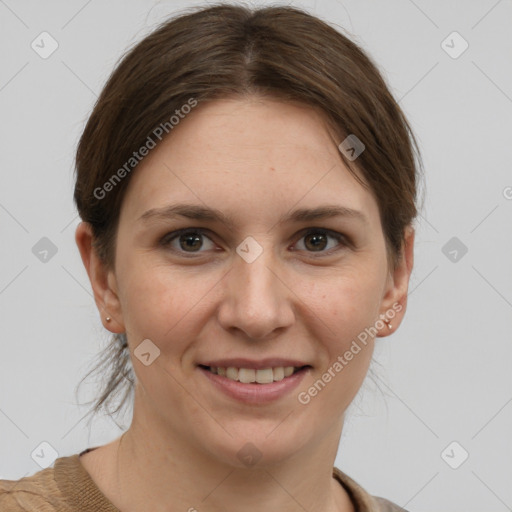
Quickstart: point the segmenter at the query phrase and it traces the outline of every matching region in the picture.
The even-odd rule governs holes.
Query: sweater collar
[[[85,512],[120,512],[107,498],[97,486],[80,461],[80,455],[95,448],[89,448],[79,454],[75,454],[71,456],[58,458],[54,466],[56,484],[64,495],[68,503],[75,509]],[[354,480],[334,466],[332,475],[346,490],[352,500],[356,512],[376,512],[380,509],[374,497],[369,494]]]

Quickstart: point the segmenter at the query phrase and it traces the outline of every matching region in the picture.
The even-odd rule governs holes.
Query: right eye
[[[187,256],[196,253],[205,252],[200,250],[204,245],[203,239],[209,240],[212,245],[214,245],[210,238],[205,235],[205,230],[198,228],[185,228],[187,229],[178,230],[167,234],[161,239],[160,244],[165,247],[170,249],[174,252]]]

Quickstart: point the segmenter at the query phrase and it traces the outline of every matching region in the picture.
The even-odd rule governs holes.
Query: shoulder
[[[82,512],[119,512],[117,508],[105,497],[85,469],[80,460],[79,456],[95,448],[89,448],[80,453],[57,458],[52,466],[38,472],[33,475],[16,480],[0,480],[0,512],[74,512],[78,510]]]
[[[0,510],[3,512],[53,512],[67,509],[63,507],[63,497],[54,479],[54,468],[50,467],[42,470],[33,475],[24,477],[17,480],[0,480]]]
[[[358,512],[408,512],[407,510],[396,504],[382,497],[370,495],[361,485],[338,468],[334,467],[333,470],[333,475],[348,492]]]

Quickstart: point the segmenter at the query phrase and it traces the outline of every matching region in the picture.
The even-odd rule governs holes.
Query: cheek
[[[312,282],[305,289],[304,303],[308,304],[311,314],[311,325],[315,326],[313,337],[318,343],[318,358],[320,379],[319,388],[324,384],[328,389],[317,403],[318,407],[332,407],[335,412],[349,405],[359,389],[367,372],[372,357],[374,344],[371,332],[365,331],[377,320],[380,301],[380,286],[376,275],[369,272],[359,272],[354,268],[352,272],[344,272],[342,276],[332,276],[328,279]],[[318,375],[307,384],[315,386]]]
[[[351,277],[332,279],[310,285],[303,300],[308,306],[312,315],[310,326],[314,325],[316,330],[312,334],[317,343],[318,365],[317,372],[308,379],[301,388],[300,404],[306,403],[317,409],[318,415],[311,415],[313,421],[319,423],[318,428],[324,428],[320,425],[325,419],[326,415],[335,418],[349,406],[359,390],[366,376],[372,356],[374,346],[373,339],[365,329],[372,325],[378,316],[378,288],[373,280],[355,274]]]
[[[131,268],[122,291],[122,301],[123,315],[128,331],[140,337],[151,339],[162,348],[165,340],[172,338],[178,340],[184,338],[181,334],[185,329],[190,333],[194,328],[193,318],[198,315],[206,304],[208,291],[215,283],[206,278],[200,278],[182,269],[173,271],[168,265],[158,265],[147,263]]]
[[[355,268],[350,270],[344,269],[343,273],[334,274],[306,282],[302,277],[304,294],[302,299],[316,317],[336,336],[341,336],[340,341],[349,336],[354,335],[375,321],[378,315],[380,300],[379,294],[381,287],[379,278],[368,268],[365,273]]]

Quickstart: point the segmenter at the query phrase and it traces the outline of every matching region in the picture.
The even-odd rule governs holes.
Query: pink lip
[[[298,368],[308,365],[307,363],[296,360],[277,358],[268,358],[257,361],[244,358],[231,358],[229,359],[220,359],[199,363],[206,366],[226,368],[231,367],[253,369],[260,369],[292,366]]]
[[[265,404],[278,399],[289,393],[296,388],[305,376],[311,369],[310,367],[304,368],[291,375],[279,381],[267,384],[251,383],[247,384],[232,380],[220,375],[215,374],[204,368],[197,366],[197,369],[206,377],[220,390],[229,397],[234,398],[244,403],[253,405],[258,404]]]

